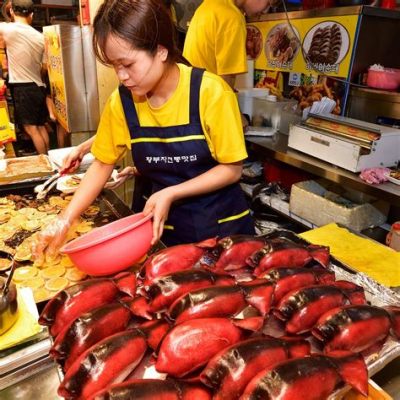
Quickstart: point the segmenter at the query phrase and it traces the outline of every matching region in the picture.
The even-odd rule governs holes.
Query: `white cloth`
[[[41,77],[41,67],[44,60],[44,35],[29,25],[18,22],[8,23],[4,22],[0,24],[0,34],[2,34],[6,47],[8,63],[9,83],[27,83],[34,82],[40,86],[45,86]]]

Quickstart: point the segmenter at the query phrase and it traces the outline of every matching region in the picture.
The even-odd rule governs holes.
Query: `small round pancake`
[[[40,274],[43,278],[48,279],[60,277],[65,274],[65,267],[64,267],[60,265],[55,265],[57,266],[50,266],[46,268],[43,269],[40,273]]]
[[[3,224],[9,221],[11,217],[11,214],[10,213],[6,213],[2,212],[4,213],[0,213],[0,224]]]
[[[20,214],[25,216],[29,217],[35,214],[36,214],[36,209],[31,207],[24,207],[26,208],[21,208],[19,211]]]
[[[87,276],[87,274],[83,272],[76,268],[69,268],[65,276],[69,281],[73,282],[77,282],[82,280],[86,278]]]
[[[32,278],[20,282],[20,286],[32,288],[30,289],[37,289],[44,286],[45,282],[45,280],[39,276]]]
[[[100,207],[96,205],[92,205],[88,207],[83,213],[84,216],[90,218],[95,217],[100,211]]]
[[[60,264],[61,260],[61,254],[57,253],[59,254],[55,254],[57,255],[50,257],[47,253],[46,256],[45,261],[46,265],[51,266],[55,266]]]
[[[14,257],[16,261],[28,261],[30,260],[32,256],[31,249],[28,247],[23,246],[19,246],[16,250],[15,256]]]
[[[0,271],[7,271],[11,266],[11,260],[7,258],[0,258]]]
[[[48,214],[51,213],[56,213],[58,212],[57,208],[53,205],[51,205],[47,203],[46,203],[39,206],[38,205],[38,209],[40,212],[44,212]]]
[[[75,227],[75,231],[79,233],[86,233],[92,230],[93,228],[93,223],[89,221],[82,221]]]
[[[31,220],[24,221],[21,225],[22,228],[29,231],[33,231],[39,229],[41,226],[41,221],[38,219],[29,219]]]
[[[62,197],[58,196],[51,196],[49,199],[48,203],[53,206],[57,206],[64,203],[64,199]]]
[[[57,292],[64,289],[69,285],[69,280],[64,277],[56,277],[58,278],[53,278],[49,280],[45,283],[45,288],[53,292]]]
[[[41,288],[34,289],[33,292],[34,299],[36,303],[38,303],[47,300],[53,296],[55,294],[53,293],[52,293],[43,287],[39,287]]]
[[[25,266],[27,267],[22,267],[16,268],[16,269],[13,276],[13,280],[18,283],[34,277],[38,275],[38,269],[35,267]]]
[[[68,255],[62,255],[60,263],[63,267],[68,268],[74,267],[74,264]]]

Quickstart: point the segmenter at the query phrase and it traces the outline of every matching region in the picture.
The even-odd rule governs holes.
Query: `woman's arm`
[[[156,243],[160,238],[164,228],[164,224],[167,218],[172,203],[178,200],[215,191],[236,182],[240,179],[242,171],[242,161],[230,164],[219,164],[206,172],[189,180],[173,186],[168,187],[153,194],[146,203],[144,210],[144,215],[153,214],[153,233],[152,244]]]
[[[71,222],[77,218],[84,211],[91,205],[103,188],[110,176],[114,168],[114,164],[106,164],[96,159],[95,159],[85,174],[77,190],[68,206],[63,213],[63,216],[67,217]]]
[[[53,258],[56,254],[64,242],[69,229],[73,221],[85,210],[91,205],[101,191],[111,174],[114,166],[100,162],[99,160],[95,160],[89,168],[84,177],[67,208],[60,214],[54,222],[50,224],[38,235],[38,240],[33,244],[32,252],[35,259],[40,264],[44,259],[44,253],[46,252],[49,258]]]

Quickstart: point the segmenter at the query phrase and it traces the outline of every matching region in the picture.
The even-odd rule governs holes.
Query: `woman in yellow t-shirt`
[[[176,62],[180,56],[174,42],[174,29],[167,11],[158,0],[107,0],[100,6],[94,21],[94,40],[96,56],[104,63],[113,66],[121,83],[120,87],[112,93],[105,107],[91,150],[95,158],[66,210],[40,236],[33,253],[39,258],[48,246],[48,253],[54,253],[64,238],[70,224],[94,201],[112,172],[115,164],[127,151],[131,149],[136,169],[141,175],[152,182],[152,194],[147,200],[143,211],[145,215],[153,213],[153,244],[160,238],[168,245],[189,242],[196,242],[209,237],[243,233],[252,234],[254,230],[245,198],[237,182],[241,176],[243,160],[247,157],[236,97],[230,87],[218,76]]]

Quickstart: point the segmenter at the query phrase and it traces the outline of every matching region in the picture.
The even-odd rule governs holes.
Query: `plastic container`
[[[386,68],[382,70],[377,70],[369,68],[367,76],[367,84],[369,87],[388,90],[396,90],[400,85],[400,70],[394,69]]]
[[[257,98],[259,97],[253,99],[253,110],[252,125],[255,126],[271,127],[276,130],[280,130],[281,125],[281,121],[283,113],[288,112],[294,112],[294,110],[297,106],[297,101],[289,99],[279,100],[276,99],[276,96],[268,96],[265,98]]]
[[[238,96],[239,106],[242,113],[248,115],[249,119],[251,120],[253,116],[253,100],[255,97],[259,97],[263,98],[269,95],[269,89],[257,88],[251,88],[247,89],[238,89]]]
[[[99,276],[112,274],[124,270],[140,260],[150,249],[152,236],[152,226],[151,215],[144,217],[142,213],[138,213],[118,220],[93,230],[86,234],[64,245],[60,252],[67,254],[78,268],[90,275]]]

